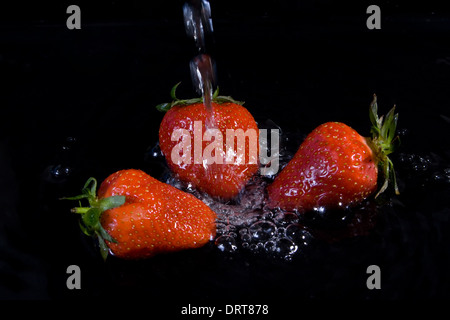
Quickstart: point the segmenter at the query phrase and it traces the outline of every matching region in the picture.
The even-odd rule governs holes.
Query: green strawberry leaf
[[[163,103],[158,105],[157,104],[156,109],[161,112],[166,112],[173,106],[169,103]]]
[[[86,194],[82,194],[77,196],[71,197],[63,197],[59,199],[61,200],[79,200],[84,199],[89,197],[90,196]]]
[[[103,239],[110,242],[117,243],[119,242],[111,236],[104,228],[100,225],[98,232]]]
[[[173,100],[178,100],[176,96],[176,91],[177,87],[182,83],[180,82],[178,82],[178,83],[174,85],[174,86],[171,90],[170,95]]]
[[[212,98],[213,100],[217,98],[219,93],[219,86],[217,86],[216,89],[213,94]]]
[[[124,204],[127,197],[118,195],[116,196],[112,196],[105,198],[102,199],[98,201],[99,208],[102,212],[113,208],[118,207]]]
[[[82,220],[79,221],[79,226],[83,233],[88,236],[93,236],[93,232],[87,228],[86,228],[82,222]]]
[[[93,196],[95,196],[97,187],[97,181],[95,178],[91,177],[86,182],[82,190],[83,195],[84,194],[87,194]],[[90,184],[92,184],[90,188],[89,187]]]
[[[384,176],[384,181],[381,187],[375,196],[375,199],[388,188],[389,182],[392,182],[396,194],[399,194],[393,163],[388,156],[390,154],[398,147],[400,141],[397,135],[395,136],[398,119],[398,114],[395,113],[395,104],[392,109],[384,116],[378,117],[378,111],[377,98],[375,94],[373,100],[370,106],[369,116],[372,126],[371,128],[372,138],[367,140],[373,151],[376,159]]]
[[[233,103],[241,105],[242,105],[246,102],[241,101],[237,101],[232,98],[233,97],[227,96],[218,96],[215,98],[215,102],[220,103]]]
[[[173,101],[168,103],[163,103],[156,105],[156,109],[161,112],[166,112],[175,106],[179,106],[188,105],[196,103],[202,103],[203,101],[202,97],[189,99],[180,99],[176,97],[176,90],[181,83],[182,82],[178,82],[171,90],[170,95]],[[219,104],[228,103],[233,103],[238,104],[243,106],[244,102],[235,100],[229,96],[219,96],[219,88],[217,87],[212,96],[212,101]]]
[[[97,235],[97,237],[100,249],[101,257],[102,257],[105,262],[109,253],[109,249],[102,236],[101,235]]]
[[[98,208],[92,207],[94,208],[90,208],[86,213],[82,215],[82,220],[84,224],[88,229],[91,228],[95,230],[95,229],[97,226],[101,212],[99,208]]]
[[[82,194],[77,196],[60,198],[63,200],[78,200],[87,199],[89,203],[89,207],[82,207],[81,205],[70,210],[73,212],[82,215],[79,224],[80,228],[83,233],[89,236],[94,236],[98,239],[101,253],[104,260],[108,254],[109,250],[106,241],[116,243],[118,242],[102,227],[100,220],[104,211],[118,207],[124,204],[126,200],[126,197],[121,195],[107,197],[107,198],[98,199],[96,194],[97,184],[97,180],[91,176],[86,182],[82,190]]]

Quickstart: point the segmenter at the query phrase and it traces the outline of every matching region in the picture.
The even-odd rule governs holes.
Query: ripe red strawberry
[[[101,185],[98,191],[98,198],[95,194],[97,182],[94,178],[90,178],[84,187],[82,196],[67,198],[73,200],[87,198],[91,207],[77,207],[72,210],[81,214],[81,221],[80,226],[87,235],[98,237],[103,258],[106,258],[109,250],[117,257],[129,259],[147,258],[156,254],[200,247],[214,238],[216,231],[215,221],[216,215],[209,207],[193,196],[155,179],[140,170],[129,169],[119,171],[109,176]]]
[[[181,180],[190,184],[194,187],[214,197],[225,199],[235,198],[248,181],[258,170],[259,134],[257,124],[249,111],[240,104],[229,97],[218,96],[217,90],[213,96],[212,109],[212,114],[215,126],[221,133],[223,146],[221,154],[214,154],[218,151],[208,152],[208,146],[214,141],[201,141],[201,150],[195,150],[196,144],[194,140],[196,136],[201,139],[207,130],[206,126],[209,114],[200,99],[180,100],[175,97],[176,85],[172,90],[173,103],[156,106],[161,111],[167,111],[160,125],[159,134],[159,141],[161,150],[165,157],[169,167],[177,176]],[[249,132],[252,138],[245,138],[245,148],[242,152],[244,156],[239,164],[237,155],[232,162],[226,162],[227,146],[227,133],[230,129],[235,130],[242,129],[243,133]],[[176,129],[185,129],[190,136],[190,150],[179,152],[181,157],[184,152],[189,152],[190,164],[185,161],[173,161],[172,152],[181,141],[171,137]],[[211,155],[222,161],[206,164],[203,155]],[[234,155],[238,154],[238,139],[234,138],[234,147],[230,147]],[[196,163],[195,158],[199,153],[202,161]],[[201,122],[201,126],[195,126],[196,122]],[[195,128],[200,128],[197,133]]]
[[[320,208],[327,208],[346,207],[358,203],[372,194],[377,190],[378,166],[382,167],[385,178],[384,183],[376,196],[387,189],[389,177],[393,176],[395,192],[398,193],[393,165],[388,156],[394,149],[393,144],[398,115],[394,114],[395,106],[389,112],[383,122],[383,117],[378,119],[376,97],[375,95],[370,110],[370,117],[372,124],[372,138],[364,138],[353,129],[343,123],[335,122],[330,122],[320,125],[309,134],[292,159],[268,188],[269,206],[273,208],[278,207],[285,210],[297,210],[302,212]]]

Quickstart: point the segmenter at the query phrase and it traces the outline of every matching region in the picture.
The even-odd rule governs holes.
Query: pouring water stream
[[[206,0],[192,0],[185,3],[183,7],[184,22],[187,35],[193,38],[199,54],[191,60],[190,67],[193,84],[197,92],[202,95],[203,100],[208,116],[205,124],[207,129],[211,129],[216,127],[213,114],[212,99],[213,91],[213,87],[215,83],[215,75],[212,58],[206,52],[206,48],[205,33],[212,33],[213,29],[211,15],[210,3]]]

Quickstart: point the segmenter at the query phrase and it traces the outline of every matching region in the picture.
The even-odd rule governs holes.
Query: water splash
[[[256,175],[249,181],[236,199],[225,202],[213,198],[207,194],[196,189],[190,184],[182,182],[174,175],[169,173],[161,180],[193,195],[205,203],[217,214],[216,228],[217,232],[215,243],[218,250],[228,254],[234,254],[238,252],[264,256],[287,261],[307,256],[312,253],[316,244],[323,242],[335,242],[345,238],[363,235],[367,235],[375,225],[378,208],[374,202],[367,202],[356,208],[349,208],[335,211],[325,210],[319,210],[302,214],[274,209],[269,209],[266,205],[266,187],[273,181],[274,177]],[[280,167],[286,166],[295,151],[283,141],[300,139],[303,135],[296,133],[285,132],[282,138],[283,146],[280,150]]]

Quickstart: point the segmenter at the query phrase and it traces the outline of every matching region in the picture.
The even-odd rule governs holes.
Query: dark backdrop
[[[70,205],[57,200],[62,196],[76,194],[86,179],[93,175],[100,180],[116,170],[130,167],[141,168],[158,178],[165,171],[161,164],[149,160],[149,151],[156,143],[161,114],[153,106],[169,100],[169,89],[180,80],[179,97],[195,96],[190,80],[189,63],[196,51],[192,41],[185,36],[182,12],[183,1],[82,1],[76,3],[44,1],[3,5],[0,11],[0,124],[0,215],[0,297],[5,299],[105,297],[109,295],[149,297],[158,301],[174,296],[181,305],[196,301],[223,303],[239,302],[281,303],[281,307],[292,308],[297,298],[385,299],[424,298],[450,298],[449,251],[450,111],[450,11],[436,0],[416,5],[405,1],[378,1],[381,11],[381,30],[368,30],[366,8],[373,3],[343,4],[339,1],[211,1],[214,35],[208,39],[207,49],[216,62],[218,82],[222,93],[243,101],[260,124],[270,119],[293,137],[292,145],[297,146],[309,131],[325,121],[344,121],[364,135],[369,135],[368,107],[373,93],[378,94],[380,111],[386,113],[395,103],[400,114],[399,125],[403,145],[395,157],[402,194],[381,216],[381,222],[372,234],[320,247],[307,258],[289,263],[243,253],[227,256],[212,246],[139,262],[101,261],[93,245],[79,231],[76,218],[69,213]],[[383,271],[381,290],[369,291],[365,285],[365,267],[377,263]],[[68,290],[66,268],[72,264],[79,265],[82,271],[82,290]],[[68,30],[66,9],[72,3],[81,7],[81,30]]]

